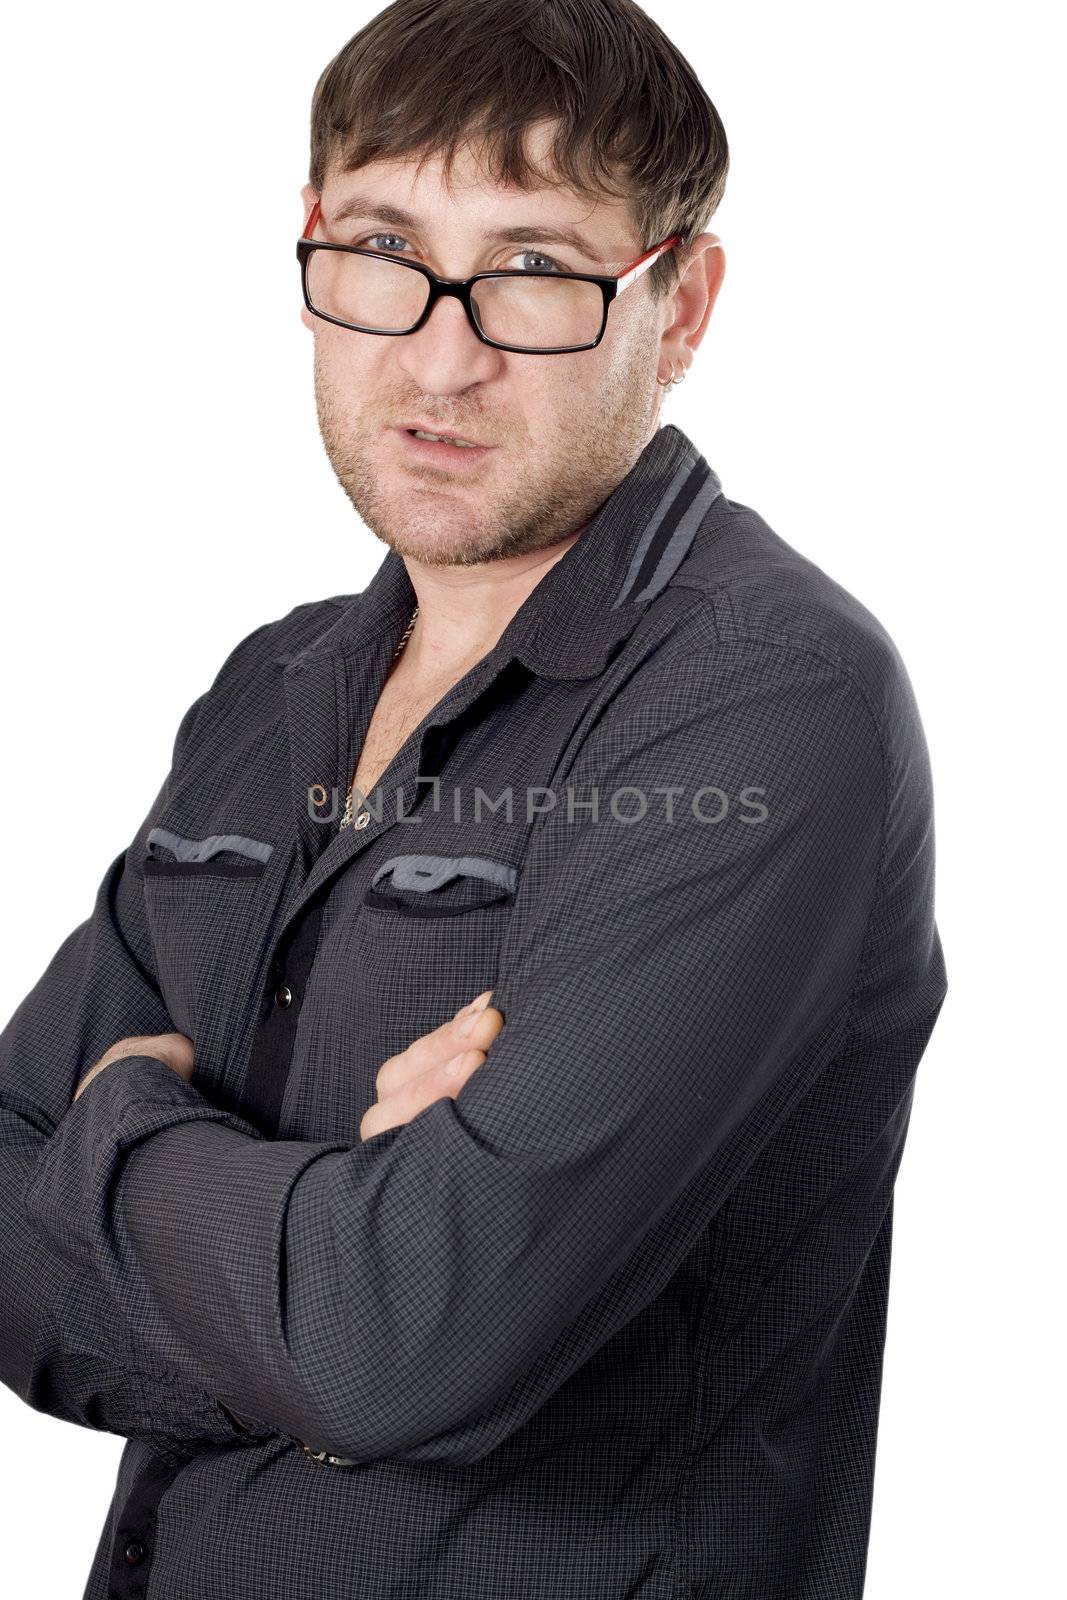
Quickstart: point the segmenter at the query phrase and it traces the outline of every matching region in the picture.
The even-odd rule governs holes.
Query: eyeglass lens
[[[521,275],[479,280],[471,290],[475,314],[484,335],[501,343],[541,351],[589,343],[598,337],[603,319],[603,294],[597,284],[558,277]],[[430,283],[421,273],[379,257],[322,249],[312,251],[307,262],[307,288],[313,308],[368,332],[403,332],[412,328],[423,312],[430,293]]]

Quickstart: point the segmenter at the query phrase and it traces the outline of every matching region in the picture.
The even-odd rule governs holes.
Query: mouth
[[[467,440],[457,433],[440,434],[416,425],[402,425],[392,430],[400,439],[405,455],[415,460],[468,470],[484,460],[495,447]]]

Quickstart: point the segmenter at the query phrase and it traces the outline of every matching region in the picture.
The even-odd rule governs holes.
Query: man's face
[[[656,381],[660,336],[667,319],[664,303],[652,302],[645,273],[613,303],[600,345],[571,354],[521,354],[495,349],[478,339],[457,299],[443,299],[418,333],[393,338],[360,333],[302,313],[315,338],[314,366],[317,409],[324,446],[340,482],[366,525],[396,552],[430,566],[469,565],[547,548],[569,536],[590,518],[628,471],[655,430],[661,393]],[[323,206],[316,237],[418,260],[445,278],[465,278],[480,270],[545,268],[529,251],[550,256],[560,270],[616,275],[644,252],[623,201],[591,202],[561,188],[529,192],[492,185],[469,151],[445,188],[440,159],[428,162],[416,181],[414,161],[375,162],[349,174],[331,173],[320,197],[304,186],[305,217],[317,197]],[[494,447],[469,465],[438,464],[414,450],[403,426],[412,419]],[[550,242],[541,228],[575,228],[588,243],[589,256],[569,244]],[[402,228],[375,215],[375,203],[402,208],[419,222]],[[337,211],[357,192],[369,200],[358,216],[334,223]],[[521,244],[493,242],[488,236],[511,226],[530,230]],[[537,134],[530,145],[542,171]]]

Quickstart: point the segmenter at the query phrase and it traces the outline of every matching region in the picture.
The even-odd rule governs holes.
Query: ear
[[[679,284],[663,306],[664,328],[661,339],[661,348],[664,355],[681,361],[683,368],[689,367],[706,330],[725,273],[725,254],[718,235],[705,232],[694,239],[685,253]]]

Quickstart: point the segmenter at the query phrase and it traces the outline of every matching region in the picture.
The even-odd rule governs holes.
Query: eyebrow
[[[599,266],[606,265],[596,254],[591,243],[575,229],[538,222],[527,226],[509,226],[482,235],[486,242],[515,243],[551,243],[567,245],[577,250],[590,261]],[[386,223],[393,226],[418,230],[420,225],[417,217],[404,209],[357,192],[343,202],[332,215],[331,225],[361,217]]]

